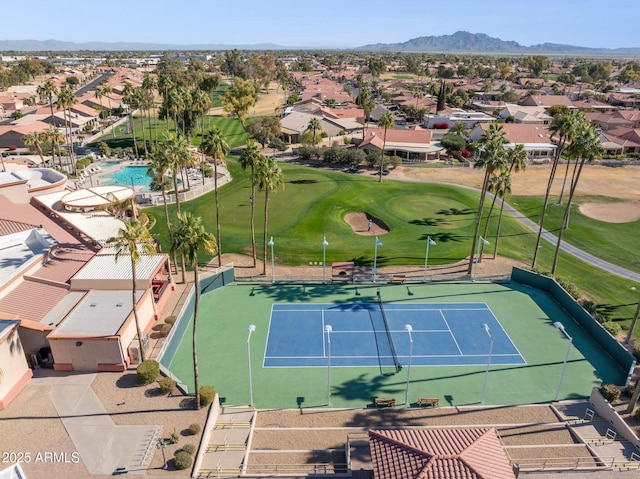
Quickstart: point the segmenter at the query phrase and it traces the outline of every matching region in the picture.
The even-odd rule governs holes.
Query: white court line
[[[460,356],[464,356],[455,337],[455,336],[451,330],[446,319],[441,309],[440,311],[440,315],[441,313],[442,318],[447,326],[447,327],[452,338],[460,354]]]

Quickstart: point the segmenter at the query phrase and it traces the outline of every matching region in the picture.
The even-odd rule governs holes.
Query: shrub
[[[176,321],[177,320],[176,316],[175,316],[172,315],[165,318],[164,321],[165,324],[173,325]]]
[[[621,332],[621,327],[618,323],[611,321],[607,321],[602,323],[602,326],[614,337]]]
[[[200,425],[196,423],[193,423],[189,425],[188,429],[191,435],[195,435],[199,433],[201,431],[201,427]]]
[[[594,301],[588,300],[582,300],[581,303],[582,307],[593,316],[596,313],[597,309],[597,305]]]
[[[160,332],[161,337],[167,337],[172,327],[172,325],[168,324],[162,324],[160,327],[159,334]]]
[[[152,383],[156,381],[158,377],[160,372],[159,363],[155,360],[145,360],[139,364],[136,370],[138,378],[142,384],[147,385]]]
[[[177,452],[174,458],[174,465],[177,470],[183,470],[189,468],[192,464],[192,457],[188,452],[180,450],[182,451]]]
[[[204,386],[200,388],[200,406],[207,406],[212,403],[216,393],[215,389],[211,386]]]
[[[191,443],[186,443],[181,449],[191,455],[193,455],[194,454],[196,450],[196,446],[195,445]]]
[[[615,404],[619,400],[621,393],[620,389],[615,385],[611,384],[607,384],[600,387],[599,390],[606,400],[611,404]]]
[[[640,361],[640,344],[636,344],[633,346],[632,355],[637,359],[635,360]]]
[[[175,380],[169,377],[163,377],[159,382],[160,390],[161,388],[162,392],[166,394],[170,394],[175,390],[176,384]]]
[[[567,280],[560,278],[555,279],[559,285],[571,296],[575,299],[579,299],[582,295],[576,285]]]

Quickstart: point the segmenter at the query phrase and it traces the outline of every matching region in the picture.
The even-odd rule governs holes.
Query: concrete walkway
[[[32,385],[52,385],[49,396],[66,430],[89,473],[99,475],[111,475],[117,472],[124,472],[144,474],[155,450],[156,443],[161,431],[161,426],[119,426],[114,423],[98,398],[91,388],[96,373],[73,373],[69,374],[40,370],[36,370],[39,374],[32,379]]]

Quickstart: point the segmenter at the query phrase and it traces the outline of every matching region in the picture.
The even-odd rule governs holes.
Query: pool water
[[[143,191],[147,192],[150,191],[150,185],[152,180],[152,176],[147,176],[148,166],[126,166],[115,172],[104,176],[113,179],[105,185],[144,186]]]
[[[116,166],[120,164],[120,161],[105,161],[107,162],[102,162],[101,165],[103,167],[111,167]]]

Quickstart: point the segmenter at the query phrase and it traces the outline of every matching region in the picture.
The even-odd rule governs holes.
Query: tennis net
[[[379,306],[383,321],[385,329],[389,344],[392,357],[394,363],[395,371],[399,372],[402,366],[399,361],[393,341],[388,322],[386,316],[380,292],[379,288],[377,291],[377,295]]]

